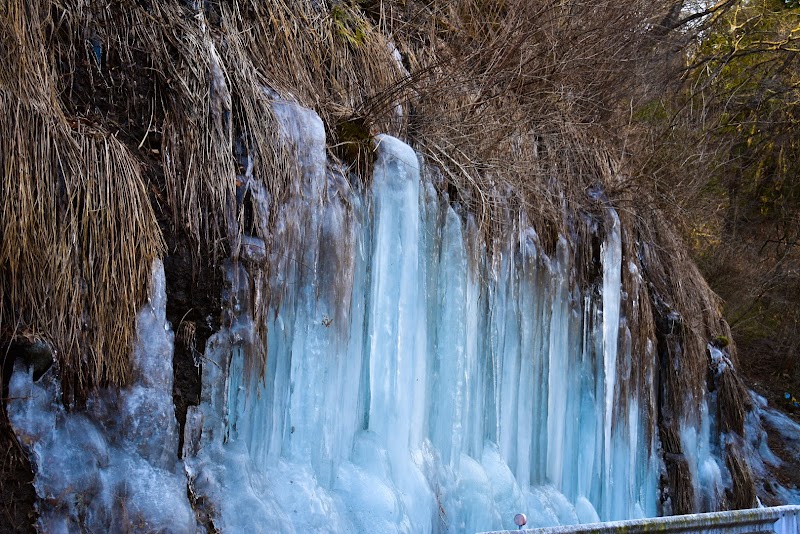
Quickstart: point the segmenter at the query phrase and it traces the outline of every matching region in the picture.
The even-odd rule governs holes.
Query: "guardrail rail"
[[[786,506],[663,517],[566,526],[518,530],[498,531],[489,532],[484,534],[534,533],[539,534],[630,534],[658,532],[663,533],[732,534],[800,534],[800,505]]]

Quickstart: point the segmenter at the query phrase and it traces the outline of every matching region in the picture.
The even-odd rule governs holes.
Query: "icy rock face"
[[[784,486],[776,478],[774,474],[777,471],[794,469],[792,466],[800,464],[800,425],[784,414],[768,406],[767,399],[751,391],[753,406],[745,421],[746,446],[743,448],[755,476],[758,480],[767,481],[765,489],[778,503],[800,505],[800,487]],[[767,438],[767,433],[777,437],[783,449],[783,459],[779,457],[770,449]]]
[[[656,515],[659,468],[655,440],[638,405],[647,396],[616,371],[639,356],[619,349],[628,333],[621,312],[621,239],[617,214],[608,207],[601,298],[581,291],[572,283],[573,260],[568,242],[562,239],[553,258],[541,254],[535,233],[520,218],[514,230],[490,243],[492,255],[478,237],[474,220],[437,194],[418,155],[402,141],[384,135],[377,139],[377,159],[369,191],[352,185],[326,161],[324,125],[313,112],[280,100],[274,105],[287,143],[295,150],[301,175],[291,199],[278,212],[271,261],[278,266],[272,288],[274,307],[265,314],[252,313],[259,300],[250,282],[263,275],[252,265],[228,264],[230,322],[209,341],[205,356],[202,403],[188,413],[184,454],[191,490],[205,504],[215,526],[226,532],[471,532],[512,527],[515,513],[525,512],[532,527]],[[268,321],[269,353],[264,378],[252,372],[250,351],[257,315]],[[630,396],[620,402],[621,384]]]
[[[153,269],[150,300],[139,313],[137,320],[137,341],[133,363],[132,385],[120,390],[99,390],[88,400],[86,410],[67,412],[63,407],[59,385],[52,369],[34,383],[32,370],[18,364],[11,378],[8,414],[17,436],[29,448],[35,471],[34,485],[38,496],[39,529],[49,533],[138,531],[147,532],[196,532],[196,520],[186,496],[186,481],[177,458],[178,433],[172,400],[173,373],[172,368],[173,335],[165,318],[165,284],[162,264],[156,263]]]
[[[721,434],[717,428],[716,414],[718,410],[718,393],[713,387],[709,391],[705,391],[699,402],[698,420],[694,422],[690,421],[682,421],[680,427],[681,446],[687,461],[692,478],[695,484],[695,509],[705,513],[719,511],[722,504],[725,490],[732,487],[731,475],[725,463],[723,453],[726,440],[734,440],[737,436]],[[725,370],[733,367],[727,353],[710,343],[707,347],[714,375],[712,380],[716,382]]]
[[[719,389],[713,387],[705,391],[699,403],[698,422],[682,421],[680,429],[681,444],[694,482],[695,508],[702,512],[712,512],[720,510],[727,492],[733,488],[733,477],[725,460],[724,452],[731,447],[743,454],[756,480],[762,485],[765,496],[774,504],[800,504],[800,488],[783,486],[775,475],[776,471],[791,469],[786,463],[786,458],[794,465],[800,461],[800,426],[787,416],[767,406],[767,400],[751,391],[751,405],[746,414],[744,428],[744,437],[732,432],[720,432],[716,415],[719,410]],[[733,369],[733,364],[727,352],[711,343],[707,347],[710,362],[711,378],[716,384],[724,373]],[[778,439],[784,449],[784,460],[780,458],[769,448],[767,433]]]

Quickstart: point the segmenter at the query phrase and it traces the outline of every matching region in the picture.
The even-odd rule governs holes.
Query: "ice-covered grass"
[[[733,490],[733,478],[723,453],[729,446],[741,451],[754,476],[758,492],[771,504],[800,504],[800,490],[796,487],[787,487],[778,480],[781,470],[791,469],[800,462],[800,426],[785,415],[767,406],[767,400],[751,391],[751,406],[746,413],[744,427],[744,437],[730,432],[720,432],[718,428],[718,388],[710,387],[699,401],[698,421],[682,421],[680,428],[681,445],[694,483],[695,509],[704,512],[713,512],[721,509],[725,502],[726,494]],[[710,343],[707,348],[710,359],[712,384],[717,384],[722,375],[733,368],[733,364],[726,351]],[[768,432],[782,444],[782,460],[771,450],[768,441]]]
[[[767,399],[751,391],[753,408],[746,418],[745,425],[746,445],[744,449],[749,463],[759,481],[766,481],[765,488],[778,503],[800,505],[800,487],[782,484],[775,476],[778,471],[795,469],[800,463],[800,425],[784,414],[768,406]],[[768,432],[774,435],[783,448],[780,457],[771,450],[768,441]]]

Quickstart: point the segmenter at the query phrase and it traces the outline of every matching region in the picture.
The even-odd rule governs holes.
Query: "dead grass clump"
[[[718,381],[718,410],[717,417],[720,427],[720,431],[725,433],[730,432],[743,436],[745,419],[752,406],[749,393],[741,378],[732,369],[728,368],[723,371]]]
[[[678,455],[673,455],[667,454],[665,460],[667,475],[667,484],[672,490],[669,514],[678,515],[696,513],[694,486],[688,462],[682,454]]]
[[[223,23],[240,31],[247,51],[272,88],[284,95],[291,94],[302,104],[317,110],[325,123],[332,126],[341,118],[366,118],[374,122],[371,126],[377,131],[398,135],[401,127],[393,113],[395,103],[402,100],[401,88],[405,73],[393,54],[394,46],[383,32],[352,2],[314,2],[306,0],[263,3],[253,0],[245,0],[231,5],[220,5]]]
[[[219,49],[234,52],[226,63],[232,67],[231,72],[243,75],[237,86],[255,82],[318,112],[326,127],[329,146],[361,175],[367,177],[371,172],[372,136],[381,132],[400,136],[404,131],[405,116],[396,110],[396,103],[405,101],[407,92],[404,80],[408,77],[396,53],[395,44],[352,2],[311,2],[306,0],[270,2],[245,0],[234,4],[221,4],[218,8],[223,44]],[[354,132],[352,125],[358,125],[358,130]],[[243,70],[240,65],[250,65]]]
[[[78,50],[89,35],[104,47],[107,54],[114,54],[122,64],[140,65],[144,60],[161,89],[160,113],[164,122],[152,126],[160,133],[162,165],[165,177],[167,196],[175,225],[192,237],[197,255],[202,244],[216,254],[224,249],[227,236],[228,203],[235,195],[236,170],[232,142],[231,96],[226,79],[227,74],[217,52],[202,13],[193,11],[178,1],[152,2],[146,7],[121,3],[105,6],[79,0],[67,1],[62,10],[64,32],[61,55],[71,57],[71,50]],[[141,106],[136,94],[119,89],[120,105]],[[144,58],[132,56],[137,51]]]
[[[654,445],[656,441],[652,433],[658,433],[658,411],[659,389],[658,346],[653,308],[651,296],[638,254],[634,232],[634,226],[630,212],[621,211],[619,215],[621,220],[623,248],[622,285],[625,296],[621,304],[626,327],[630,330],[630,346],[631,362],[620,358],[617,364],[617,376],[629,376],[624,385],[631,389],[629,394],[622,390],[618,403],[618,410],[624,414],[631,399],[636,399],[642,413],[647,442]],[[624,337],[619,341],[622,346]]]
[[[55,88],[52,83],[54,74],[47,49],[44,45],[51,22],[49,16],[50,2],[39,0],[28,1],[18,0],[5,0],[0,8],[0,56],[4,57],[0,65],[0,87],[15,98],[42,113],[52,113],[55,100]]]
[[[151,263],[162,251],[161,237],[138,164],[124,146],[112,136],[78,123],[71,126],[57,113],[44,114],[20,101],[0,86],[0,173],[0,205],[2,209],[0,268],[2,272],[0,325],[6,338],[23,335],[47,339],[56,347],[68,395],[94,383],[125,383],[137,311],[146,298]]]
[[[747,509],[756,507],[758,504],[753,475],[751,470],[740,447],[734,444],[730,444],[726,449],[725,454],[725,461],[732,478],[732,489],[726,492],[728,503],[730,509]]]
[[[60,99],[61,82],[52,60],[58,44],[58,30],[65,20],[52,17],[59,11],[50,1],[9,0],[0,9],[0,56],[5,57],[0,69],[0,205],[2,209],[0,259],[0,335],[7,340],[19,338],[47,340],[54,348],[59,360],[66,399],[80,400],[92,384],[126,382],[137,311],[145,300],[152,261],[162,253],[163,244],[138,161],[120,141],[95,122],[65,114]]]

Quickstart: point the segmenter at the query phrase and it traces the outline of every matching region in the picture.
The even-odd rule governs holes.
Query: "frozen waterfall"
[[[134,520],[145,529],[192,533],[206,517],[222,532],[361,532],[394,533],[473,532],[513,527],[514,514],[525,512],[531,527],[656,516],[660,467],[654,424],[644,407],[653,405],[653,378],[631,379],[636,360],[655,356],[633,354],[622,305],[622,286],[623,260],[619,217],[609,205],[605,210],[601,284],[587,289],[576,282],[575,260],[569,241],[562,237],[548,256],[523,215],[487,243],[469,212],[437,191],[437,175],[408,145],[390,136],[378,136],[374,173],[368,188],[327,160],[324,126],[316,114],[287,101],[273,103],[285,141],[296,155],[300,176],[287,203],[272,207],[263,184],[247,183],[257,216],[274,208],[273,246],[264,258],[264,243],[247,235],[225,268],[227,280],[223,328],[209,339],[203,359],[201,404],[189,408],[181,461],[170,393],[173,336],[164,316],[164,280],[160,265],[155,270],[151,301],[140,314],[134,384],[120,392],[99,391],[84,412],[65,412],[52,372],[38,382],[21,366],[12,378],[9,411],[18,435],[34,446],[37,490],[41,499],[64,499],[70,506],[41,505],[43,526],[56,533],[87,524],[100,531]],[[259,325],[268,331],[268,356],[262,377],[252,359]],[[272,265],[267,305],[263,286],[265,261]]]
[[[203,379],[203,403],[188,414],[186,463],[193,489],[216,507],[215,525],[225,531],[430,532],[466,532],[513,527],[513,514],[526,511],[532,525],[551,525],[656,515],[659,467],[653,433],[647,429],[636,399],[652,394],[627,387],[630,397],[620,403],[618,364],[637,356],[618,352],[625,329],[620,313],[622,264],[619,221],[612,208],[607,208],[609,231],[603,246],[602,298],[575,286],[569,243],[562,239],[553,258],[542,254],[535,233],[520,219],[507,235],[497,238],[489,255],[470,216],[435,192],[434,175],[409,146],[392,137],[379,136],[372,186],[366,191],[352,185],[326,162],[324,126],[316,114],[285,101],[274,105],[288,143],[295,149],[303,173],[296,194],[279,215],[275,263],[280,265],[271,292],[281,295],[280,305],[269,313],[269,356],[263,381],[248,370],[249,340],[253,339],[252,279],[261,275],[233,262],[227,267],[235,318],[209,342]]]
[[[133,384],[120,390],[100,388],[88,399],[85,411],[67,411],[63,406],[58,378],[52,369],[34,382],[33,371],[18,363],[9,385],[8,415],[21,442],[30,447],[30,456],[36,472],[34,486],[40,501],[38,507],[41,531],[56,534],[79,532],[126,532],[131,530],[153,532],[195,532],[196,519],[186,496],[186,483],[176,452],[178,445],[178,430],[172,399],[173,374],[172,369],[173,335],[165,317],[166,296],[163,266],[158,262],[154,265],[149,301],[137,316],[137,341],[132,365]]]

